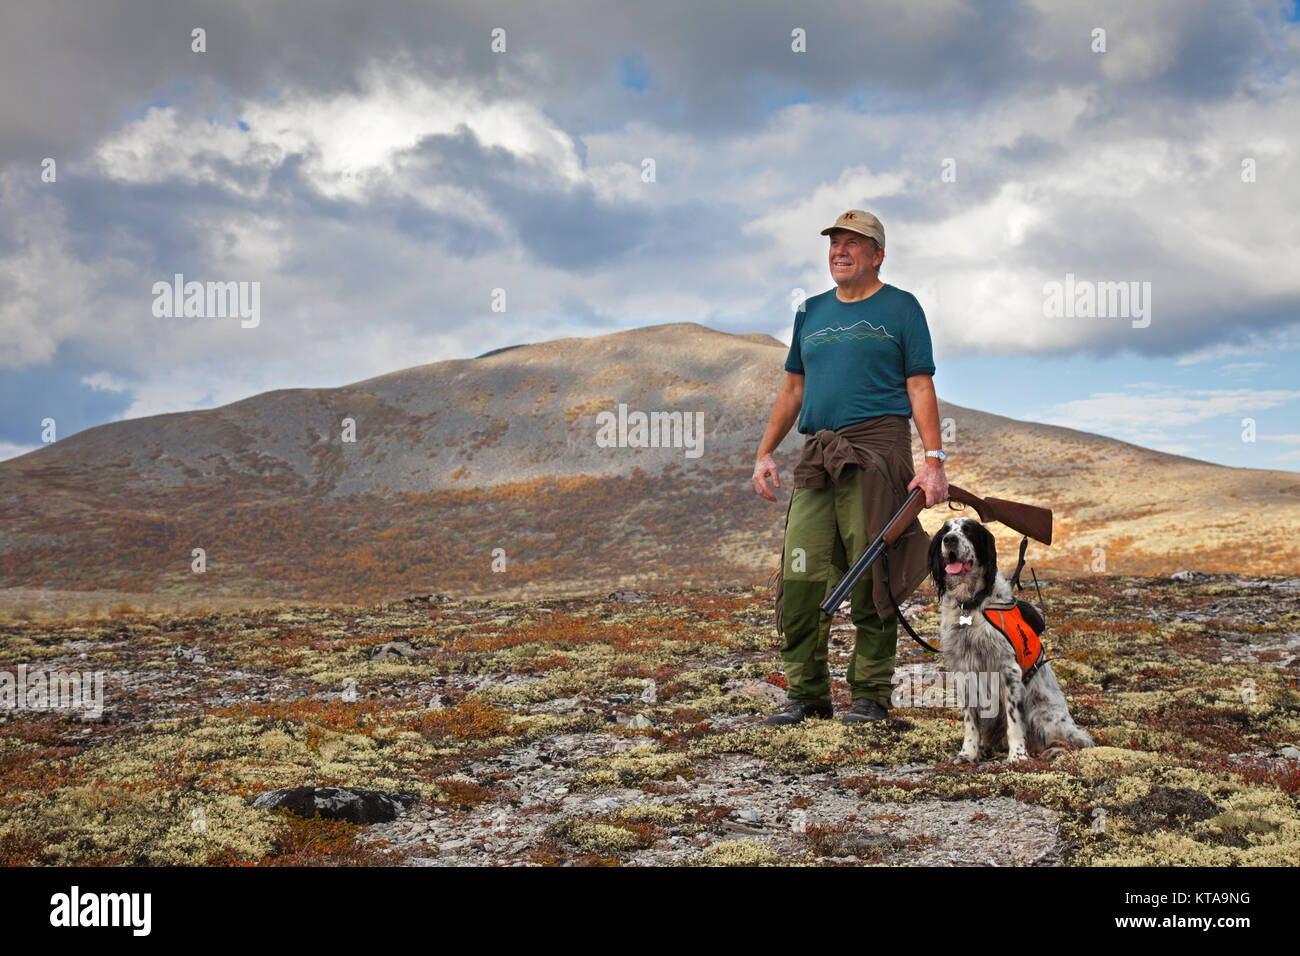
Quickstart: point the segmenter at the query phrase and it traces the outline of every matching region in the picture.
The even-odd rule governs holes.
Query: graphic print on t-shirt
[[[893,336],[882,326],[878,327],[863,320],[846,327],[842,326],[837,322],[817,332],[810,334],[803,339],[803,347],[808,348],[832,342],[858,340],[873,338],[893,340]]]

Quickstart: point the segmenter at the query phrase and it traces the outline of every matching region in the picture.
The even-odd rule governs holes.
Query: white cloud
[[[50,192],[33,194],[23,216],[6,216],[16,242],[16,251],[0,259],[0,367],[21,367],[49,362],[62,342],[83,333],[90,321],[103,318],[94,311],[96,280],[117,267],[115,262],[102,260],[92,265],[68,253],[64,222],[65,215],[54,194],[57,184],[50,184]],[[0,195],[12,195],[19,190],[21,181],[18,172],[0,170]]]
[[[20,456],[45,446],[41,444],[31,445],[22,444],[0,441],[0,461]]]
[[[98,391],[124,392],[128,389],[127,385],[110,373],[102,371],[91,375],[82,376],[80,383]]]
[[[414,74],[406,57],[371,64],[359,79],[360,91],[323,96],[288,87],[275,99],[251,99],[240,104],[237,113],[249,129],[184,116],[176,106],[156,107],[107,138],[95,152],[100,171],[112,178],[139,183],[179,180],[193,183],[216,182],[238,194],[262,195],[268,173],[292,153],[306,156],[305,171],[315,187],[329,197],[361,201],[369,190],[399,176],[403,153],[431,134],[452,134],[463,125],[485,146],[503,148],[524,159],[544,165],[564,180],[576,184],[584,175],[572,139],[534,107],[519,100],[486,101],[477,90],[451,80],[432,86]],[[248,187],[219,172],[204,154],[262,173],[258,184]]]
[[[1182,390],[1169,386],[1156,390],[1095,393],[1087,398],[1053,405],[1041,416],[1033,416],[1036,421],[1117,436],[1142,444],[1162,440],[1165,429],[1180,428],[1192,423],[1226,415],[1249,415],[1300,398],[1300,390]]]
[[[221,375],[194,375],[171,370],[147,382],[132,388],[132,400],[128,407],[114,416],[113,420],[132,419],[167,413],[205,409],[241,400],[279,386],[266,382],[261,370],[247,376]]]
[[[1300,346],[1300,338],[1295,337],[1300,333],[1300,322],[1292,327],[1280,330],[1270,335],[1247,334],[1238,336],[1235,340],[1222,341],[1192,351],[1178,357],[1176,364],[1182,366],[1197,364],[1204,361],[1239,355],[1248,355],[1263,352],[1274,353],[1292,350]],[[1258,363],[1237,363],[1223,366],[1225,369],[1243,367]]]

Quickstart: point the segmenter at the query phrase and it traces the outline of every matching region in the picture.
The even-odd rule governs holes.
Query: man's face
[[[873,243],[869,238],[858,233],[847,230],[833,230],[830,235],[829,261],[832,279],[838,284],[851,283],[874,276],[883,258],[883,252],[879,251],[872,255]]]

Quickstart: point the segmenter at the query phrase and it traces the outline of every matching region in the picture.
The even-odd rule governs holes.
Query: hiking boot
[[[844,714],[842,721],[845,724],[863,723],[885,719],[888,715],[886,709],[876,701],[868,698],[855,698],[849,711]]]
[[[790,700],[782,711],[770,716],[763,721],[763,726],[777,726],[797,724],[811,717],[826,719],[832,718],[833,712],[830,705],[820,704],[802,700]]]

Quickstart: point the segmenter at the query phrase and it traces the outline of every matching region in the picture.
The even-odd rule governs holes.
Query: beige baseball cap
[[[856,232],[874,239],[881,249],[885,247],[885,236],[883,226],[876,216],[863,210],[854,209],[844,212],[833,225],[821,231],[820,235],[829,235],[834,229],[843,229]]]

